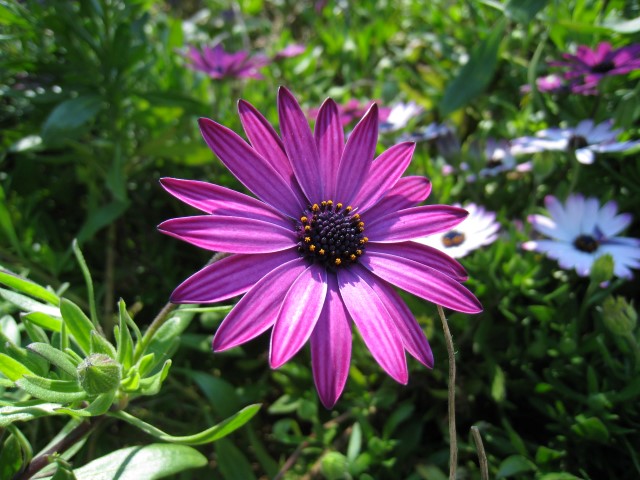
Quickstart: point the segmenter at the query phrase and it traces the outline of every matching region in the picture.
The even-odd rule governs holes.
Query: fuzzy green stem
[[[448,422],[450,450],[450,461],[449,480],[455,480],[456,476],[457,460],[458,449],[457,448],[457,441],[455,417],[455,378],[456,374],[454,346],[448,323],[441,306],[437,305],[438,312],[442,323],[447,348],[449,364],[448,385]]]
[[[482,480],[489,480],[488,469],[488,463],[483,443],[480,432],[477,426],[472,426],[471,431],[476,447],[478,455],[481,477]]]

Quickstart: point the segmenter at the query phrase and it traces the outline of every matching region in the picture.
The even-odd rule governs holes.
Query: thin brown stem
[[[456,476],[457,460],[458,449],[457,448],[457,441],[455,417],[455,380],[456,374],[454,346],[448,323],[441,306],[437,305],[438,312],[442,323],[447,348],[449,364],[448,387],[448,417],[450,452],[450,467],[449,480],[455,480]]]
[[[481,480],[489,480],[488,467],[488,463],[483,443],[480,432],[477,426],[472,426],[471,431],[474,441],[476,445],[476,449],[478,454],[481,476]]]

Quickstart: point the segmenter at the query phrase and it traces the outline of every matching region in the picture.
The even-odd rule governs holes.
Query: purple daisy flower
[[[583,120],[574,128],[549,128],[537,132],[535,137],[520,137],[512,141],[511,154],[521,154],[559,150],[574,151],[578,162],[585,164],[591,164],[595,161],[595,153],[621,152],[639,145],[640,141],[631,141],[617,142],[617,136],[623,131],[619,129],[612,129],[613,122],[609,120],[596,125],[593,120]]]
[[[371,101],[364,104],[356,99],[351,99],[345,104],[336,104],[338,111],[341,124],[345,126],[362,117],[371,107],[375,101]],[[384,107],[378,108],[378,118],[381,123],[386,122],[392,109]],[[312,108],[308,110],[308,115],[311,120],[317,120],[320,110],[317,108]]]
[[[596,93],[596,87],[602,79],[608,76],[622,75],[640,69],[640,44],[635,44],[615,49],[607,42],[602,42],[593,50],[586,46],[582,45],[577,48],[576,54],[563,54],[564,61],[551,62],[550,66],[565,67],[569,70],[564,75],[567,80],[581,80],[571,86],[573,92],[587,95]]]
[[[632,222],[631,214],[617,214],[617,203],[610,201],[601,206],[598,200],[592,197],[586,198],[578,193],[569,196],[564,206],[556,197],[547,196],[544,201],[551,218],[540,215],[531,215],[528,219],[535,230],[553,239],[550,240],[531,240],[523,244],[524,249],[545,253],[549,257],[558,261],[561,267],[565,269],[574,268],[580,276],[588,276],[595,261],[603,255],[610,254],[614,261],[614,274],[619,277],[628,279],[632,277],[631,268],[640,268],[640,239],[616,236]]]
[[[199,121],[205,142],[236,177],[259,199],[204,182],[168,178],[160,180],[164,188],[177,198],[207,214],[167,220],[158,227],[160,231],[200,247],[233,254],[193,274],[172,292],[172,303],[214,303],[244,294],[217,330],[213,342],[214,351],[223,351],[251,340],[271,328],[270,365],[275,369],[289,360],[310,340],[314,380],[322,403],[330,409],[341,395],[349,372],[353,322],[374,358],[395,381],[405,384],[408,378],[405,350],[429,368],[433,365],[433,354],[421,328],[392,285],[447,308],[474,314],[482,310],[477,298],[460,283],[466,279],[466,272],[455,260],[437,250],[410,240],[453,228],[468,215],[464,209],[441,205],[415,206],[428,196],[432,185],[423,177],[401,177],[411,160],[415,144],[403,143],[393,146],[374,159],[378,133],[378,107],[373,104],[345,142],[337,103],[328,98],[320,109],[313,133],[297,101],[287,89],[279,88],[278,108],[281,137],[252,105],[241,100],[237,108],[250,145],[228,128],[206,118]]]
[[[241,51],[233,53],[226,52],[220,43],[213,47],[204,46],[201,51],[191,45],[186,57],[191,61],[188,65],[195,70],[204,72],[214,79],[233,78],[247,78],[260,79],[264,78],[259,69],[269,64],[270,60],[265,55],[258,55],[250,56],[247,51]]]

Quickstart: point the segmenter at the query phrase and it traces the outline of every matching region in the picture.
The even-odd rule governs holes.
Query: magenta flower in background
[[[285,58],[289,58],[298,56],[302,54],[306,51],[306,46],[299,44],[290,44],[275,54],[274,60],[279,60]]]
[[[373,100],[364,104],[355,99],[351,99],[345,104],[336,104],[338,111],[340,121],[342,126],[346,126],[351,123],[360,118],[367,112],[374,103]],[[378,109],[378,117],[380,122],[385,122],[388,118],[391,111],[390,108],[383,107]],[[312,108],[308,110],[308,115],[311,120],[317,120],[320,109],[316,108]]]
[[[212,342],[214,351],[226,350],[247,342],[271,328],[270,365],[275,369],[289,360],[310,340],[314,380],[322,403],[330,409],[340,396],[348,377],[353,323],[374,358],[391,377],[404,385],[408,380],[405,350],[429,368],[433,365],[433,354],[420,326],[392,285],[430,301],[461,312],[478,313],[482,308],[475,296],[460,283],[467,278],[464,269],[449,256],[411,240],[454,228],[467,216],[466,210],[446,205],[415,206],[427,197],[432,185],[423,177],[401,177],[410,162],[415,146],[409,142],[395,145],[374,159],[378,132],[378,106],[372,105],[345,142],[338,106],[329,98],[321,106],[313,133],[297,101],[287,89],[281,88],[278,95],[280,136],[250,103],[239,101],[239,115],[250,144],[229,129],[209,119],[200,119],[200,128],[206,143],[229,169],[258,199],[206,182],[165,178],[160,181],[169,193],[206,214],[167,220],[158,227],[160,231],[205,249],[233,254],[194,273],[172,292],[172,303],[214,303],[244,294],[219,327]]]
[[[537,91],[544,93],[567,93],[571,90],[570,85],[562,76],[555,74],[550,74],[545,76],[539,77],[535,80]],[[522,93],[527,93],[531,91],[531,85],[527,84],[522,86],[520,89]]]
[[[574,152],[578,161],[584,164],[593,164],[596,153],[605,153],[626,151],[638,145],[640,141],[629,141],[617,142],[617,136],[623,131],[619,129],[613,129],[613,121],[609,120],[596,125],[592,120],[583,120],[576,127],[568,128],[549,128],[537,132],[535,137],[520,137],[512,141],[511,154],[522,154],[549,151],[565,150]]]
[[[632,222],[631,214],[617,214],[617,203],[610,201],[602,206],[596,198],[587,198],[579,194],[573,194],[562,204],[556,197],[547,196],[544,201],[551,218],[540,215],[531,215],[528,219],[536,231],[551,238],[550,240],[531,240],[523,244],[524,249],[544,253],[549,257],[556,260],[563,269],[575,269],[579,276],[588,276],[595,261],[603,255],[610,254],[614,261],[614,274],[619,277],[628,279],[632,278],[631,268],[640,268],[640,239],[616,236]]]
[[[260,54],[252,56],[246,51],[241,51],[233,53],[226,52],[220,43],[213,47],[204,46],[201,51],[191,45],[186,57],[189,59],[189,67],[195,70],[204,72],[212,78],[216,79],[231,78],[247,78],[260,79],[264,78],[259,69],[269,64],[270,60],[265,56]]]
[[[593,50],[586,46],[582,45],[577,48],[576,54],[563,54],[564,61],[549,62],[551,66],[567,68],[563,76],[572,82],[572,92],[587,95],[597,94],[596,88],[602,79],[609,76],[622,75],[640,69],[640,44],[635,44],[615,49],[607,42],[602,42]]]
[[[495,241],[498,237],[498,232],[500,225],[496,220],[496,214],[493,212],[486,211],[484,207],[471,203],[463,207],[469,212],[468,217],[455,227],[447,231],[421,239],[416,240],[419,242],[442,251],[455,258],[460,258],[465,256],[472,251],[489,244]],[[456,204],[453,206],[460,206]]]

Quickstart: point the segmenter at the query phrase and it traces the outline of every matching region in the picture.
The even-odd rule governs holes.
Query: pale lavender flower
[[[390,111],[387,119],[380,122],[380,132],[391,132],[399,130],[407,126],[408,122],[422,112],[423,108],[414,102],[402,103],[402,102],[395,105]]]
[[[576,54],[563,54],[564,61],[549,62],[551,66],[568,68],[564,74],[565,78],[572,81],[572,92],[588,95],[597,93],[596,87],[602,79],[609,76],[622,75],[640,69],[640,44],[635,44],[615,49],[607,42],[602,42],[593,50],[586,46],[582,45],[577,48]]]
[[[416,240],[418,242],[432,247],[442,251],[455,258],[460,258],[465,256],[472,251],[489,244],[495,241],[498,237],[499,224],[496,220],[496,214],[485,210],[484,207],[471,203],[463,207],[469,212],[468,217],[455,227],[447,231]],[[460,206],[458,203],[453,206]]]
[[[531,215],[528,219],[536,231],[551,238],[550,240],[532,240],[523,244],[524,249],[540,252],[557,261],[562,269],[575,269],[580,276],[588,276],[595,261],[603,255],[610,254],[614,261],[614,275],[623,278],[632,278],[631,268],[640,268],[640,239],[616,236],[632,222],[632,216],[626,213],[617,214],[618,206],[613,200],[601,206],[598,200],[592,197],[586,198],[580,194],[572,194],[563,205],[556,197],[547,196],[544,201],[551,218],[540,215]]]
[[[252,56],[246,51],[241,51],[233,53],[226,52],[220,43],[213,47],[204,46],[201,51],[191,45],[186,57],[190,60],[189,67],[195,70],[204,72],[212,78],[216,79],[231,78],[246,78],[261,79],[265,77],[258,70],[272,62],[265,55],[259,54]]]
[[[550,128],[537,132],[535,137],[523,137],[512,140],[511,153],[516,154],[532,153],[544,151],[555,151],[562,150],[574,152],[578,161],[584,164],[591,164],[595,161],[595,153],[622,152],[638,145],[640,141],[631,141],[617,142],[617,136],[623,131],[619,129],[612,129],[613,122],[609,120],[596,125],[592,120],[583,120],[574,128]]]
[[[279,136],[266,119],[250,103],[239,101],[239,115],[250,145],[234,132],[209,119],[200,119],[201,132],[210,149],[258,199],[206,182],[166,178],[161,181],[165,189],[184,202],[203,211],[206,215],[169,219],[159,226],[160,231],[205,249],[233,254],[193,274],[172,292],[172,303],[214,303],[244,294],[219,327],[212,342],[214,351],[225,350],[247,342],[271,328],[270,364],[273,369],[283,365],[310,340],[313,374],[322,404],[331,408],[342,393],[349,371],[353,322],[375,360],[394,379],[403,384],[409,381],[405,350],[429,368],[433,365],[433,354],[420,326],[392,285],[447,308],[469,313],[479,312],[482,308],[473,294],[460,284],[467,278],[464,269],[454,260],[438,250],[410,241],[453,228],[467,216],[465,209],[442,205],[415,206],[427,197],[432,186],[425,177],[402,177],[411,160],[415,144],[403,143],[393,146],[374,159],[378,133],[378,106],[372,105],[345,142],[338,106],[329,98],[322,104],[313,133],[295,97],[283,87],[278,94]]]
[[[496,140],[490,137],[486,142],[484,154],[486,160],[486,164],[478,173],[480,177],[484,177],[495,176],[501,173],[515,170],[521,172],[530,171],[532,167],[530,162],[517,163],[515,158],[511,151],[511,145],[509,141],[505,140]]]

